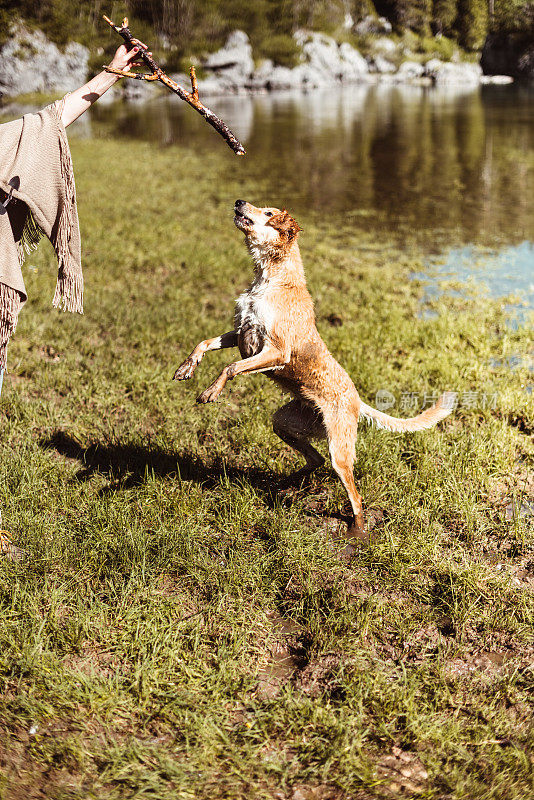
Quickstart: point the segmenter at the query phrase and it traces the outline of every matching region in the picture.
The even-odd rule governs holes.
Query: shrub
[[[293,37],[287,34],[277,34],[277,35],[266,37],[261,43],[258,49],[258,54],[263,57],[272,59],[274,63],[282,66],[291,67],[295,66],[298,62],[300,53],[300,49],[293,38]]]
[[[458,18],[459,42],[465,48],[472,51],[481,49],[484,43],[488,29],[488,10],[486,0],[460,0]]]

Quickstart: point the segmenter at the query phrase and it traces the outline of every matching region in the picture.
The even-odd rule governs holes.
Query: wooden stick
[[[145,46],[133,37],[128,26],[128,20],[125,16],[120,27],[114,24],[105,14],[103,19],[123,38],[129,50],[136,45],[139,49],[139,56],[151,72],[134,74],[110,67],[105,67],[106,71],[123,77],[129,77],[134,79],[150,81],[159,81],[191,106],[218,132],[237,155],[245,155],[245,149],[225,123],[200,101],[197,80],[194,66],[190,67],[190,74],[192,91],[190,93],[170,78],[155,61]]]

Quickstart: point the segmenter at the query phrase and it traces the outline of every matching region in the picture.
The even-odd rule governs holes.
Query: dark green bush
[[[435,40],[429,39],[432,32],[442,34],[469,50],[480,50],[489,30],[527,32],[534,30],[534,0],[494,0],[494,13],[490,21],[488,11],[488,0],[253,0],[126,0],[116,3],[102,4],[101,0],[0,0],[0,43],[7,38],[10,23],[19,17],[42,30],[60,46],[74,39],[88,46],[95,53],[102,47],[106,55],[93,57],[95,66],[115,49],[117,39],[102,21],[102,13],[108,11],[119,22],[125,14],[130,17],[132,29],[174,67],[184,57],[216,49],[222,45],[229,33],[237,28],[244,30],[250,38],[256,56],[272,58],[276,63],[292,66],[299,57],[292,36],[297,28],[320,30],[350,41],[351,33],[342,27],[347,11],[356,22],[369,14],[385,16],[400,35],[411,31],[421,38],[419,52],[435,52]],[[450,50],[452,46],[445,42],[444,51]]]
[[[488,13],[487,0],[460,0],[459,5],[458,20],[459,42],[465,49],[473,51],[481,49],[484,43],[488,30]]]
[[[272,59],[274,63],[282,66],[291,67],[295,66],[299,62],[300,49],[291,35],[287,34],[275,34],[274,36],[266,37],[261,43],[258,49],[258,55],[263,57]]]

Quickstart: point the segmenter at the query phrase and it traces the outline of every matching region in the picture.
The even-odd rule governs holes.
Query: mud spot
[[[510,522],[520,519],[528,520],[529,524],[534,524],[534,500],[527,500],[519,504],[511,502],[505,508],[505,519]]]
[[[344,700],[346,693],[340,678],[340,668],[342,661],[342,656],[337,653],[326,653],[321,656],[311,660],[306,667],[295,676],[295,686],[306,695],[316,698],[322,695],[326,695],[335,700]]]
[[[258,685],[256,691],[257,697],[262,700],[274,699],[280,692],[283,686],[291,680],[297,671],[304,668],[308,661],[309,637],[301,626],[292,620],[282,617],[278,612],[273,610],[268,614],[271,630],[267,640],[267,653],[266,662],[258,671]]]
[[[392,750],[391,754],[380,759],[377,764],[377,773],[383,779],[384,785],[390,795],[395,796],[415,796],[423,794],[427,788],[428,774],[421,761],[413,754],[395,746]]]
[[[487,679],[503,673],[510,673],[519,668],[528,668],[534,665],[534,655],[529,657],[527,652],[522,656],[511,650],[505,651],[482,651],[467,657],[458,657],[449,661],[444,670],[447,677],[454,678],[471,677],[475,675],[482,675]]]
[[[61,360],[61,356],[55,348],[50,345],[46,345],[39,348],[39,354],[40,358],[46,361],[51,362],[58,362]]]
[[[326,785],[321,785],[313,787],[300,784],[292,788],[291,792],[288,796],[284,795],[280,795],[281,798],[288,797],[289,800],[341,800],[347,797],[342,791],[334,787]],[[359,800],[359,797],[355,795],[354,800]]]
[[[349,517],[344,521],[334,520],[328,520],[327,528],[330,528],[333,544],[338,553],[339,558],[343,561],[350,562],[362,546],[367,546],[377,537],[384,522],[385,516],[383,509],[372,509],[364,510],[364,526],[363,530],[351,525],[353,519]]]

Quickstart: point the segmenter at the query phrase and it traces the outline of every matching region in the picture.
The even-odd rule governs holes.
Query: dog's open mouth
[[[243,226],[246,227],[253,225],[253,221],[248,217],[236,209],[235,210],[234,223],[239,227]]]

